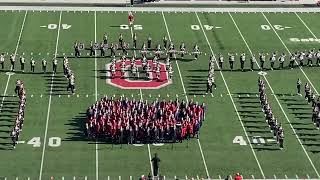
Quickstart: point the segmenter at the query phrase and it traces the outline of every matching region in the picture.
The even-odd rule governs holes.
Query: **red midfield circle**
[[[121,61],[119,60],[117,61],[116,62],[116,73],[114,78],[111,78],[111,74],[110,69],[111,63],[110,63],[106,65],[107,73],[107,78],[106,82],[109,84],[122,89],[158,89],[166,86],[172,83],[172,81],[168,79],[168,71],[167,73],[165,64],[160,62],[160,80],[159,82],[156,78],[156,74],[153,70],[150,80],[134,80],[125,78],[121,78],[121,70],[120,72],[121,66]],[[148,60],[148,64],[149,63],[152,70],[155,68],[155,64],[151,61],[153,60]],[[141,59],[137,59],[136,61],[136,65],[141,67],[142,65]],[[126,66],[129,67],[130,65],[130,60],[126,58]]]

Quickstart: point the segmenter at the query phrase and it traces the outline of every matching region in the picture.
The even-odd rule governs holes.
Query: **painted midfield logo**
[[[127,71],[125,78],[121,78],[121,62],[119,59],[116,63],[116,70],[115,77],[111,79],[111,73],[110,71],[111,63],[110,63],[106,65],[107,73],[107,78],[106,82],[116,87],[123,89],[158,89],[166,86],[172,83],[172,82],[168,77],[168,72],[167,72],[165,64],[160,62],[160,77],[158,81],[156,78],[156,72],[152,71],[155,69],[155,64],[151,61],[153,60],[148,60],[148,64],[149,63],[152,70],[151,74],[149,79],[140,75],[141,76],[138,75],[138,78],[131,78],[129,72],[131,71],[128,69],[130,66],[130,60],[127,59],[125,63],[126,63],[126,73]],[[142,63],[140,59],[137,59],[136,62],[137,67],[141,70],[138,74],[145,74],[145,72],[142,72]]]

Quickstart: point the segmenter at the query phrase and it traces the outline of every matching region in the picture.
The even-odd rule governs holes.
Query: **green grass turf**
[[[57,49],[59,60],[59,73],[51,79],[51,63],[56,46],[58,30],[39,27],[50,24],[59,24],[59,12],[36,12],[28,11],[17,54],[24,53],[27,60],[25,74],[18,72],[10,77],[6,95],[12,95],[16,79],[22,79],[27,89],[28,99],[25,124],[20,139],[26,143],[18,145],[16,150],[11,150],[9,132],[13,125],[18,106],[16,97],[5,96],[0,114],[0,176],[9,179],[17,178],[22,179],[39,179],[41,162],[43,158],[42,179],[48,179],[52,176],[58,179],[74,179],[95,179],[98,173],[98,179],[127,179],[131,176],[136,179],[143,174],[147,175],[150,171],[149,156],[158,153],[161,159],[160,171],[167,179],[191,177],[207,177],[206,167],[211,178],[219,178],[240,171],[245,178],[263,178],[261,171],[257,165],[258,161],[266,178],[286,178],[296,178],[296,174],[301,178],[318,178],[290,125],[289,120],[316,168],[320,171],[319,155],[320,149],[317,141],[320,136],[319,132],[311,122],[311,108],[302,97],[295,95],[295,84],[298,77],[304,83],[308,81],[300,69],[266,70],[267,78],[278,99],[283,111],[267,86],[268,97],[277,118],[283,124],[285,131],[285,150],[280,150],[274,142],[263,145],[252,144],[253,152],[248,141],[246,146],[232,143],[235,136],[242,136],[246,141],[245,130],[251,142],[254,135],[268,139],[273,139],[266,123],[257,98],[257,85],[258,71],[240,72],[239,56],[236,56],[235,71],[229,72],[227,53],[246,53],[248,59],[250,52],[239,33],[228,13],[197,13],[202,25],[209,25],[223,28],[204,31],[214,52],[224,54],[225,62],[222,72],[231,94],[231,98],[219,72],[215,72],[217,88],[212,95],[205,95],[208,57],[211,52],[202,30],[192,30],[190,25],[200,25],[195,13],[164,13],[164,18],[161,13],[135,13],[135,23],[143,26],[142,30],[132,30],[138,37],[138,48],[150,33],[154,46],[158,43],[162,44],[162,37],[168,33],[177,47],[184,41],[189,50],[197,42],[203,53],[196,62],[189,54],[185,59],[172,60],[174,75],[171,85],[155,90],[125,90],[106,84],[105,64],[111,59],[96,57],[97,65],[95,69],[95,58],[86,56],[78,59],[73,58],[73,42],[78,41],[87,44],[96,39],[99,43],[106,31],[109,35],[109,41],[117,43],[119,33],[123,34],[125,40],[131,44],[131,30],[120,30],[119,25],[127,23],[127,12],[97,12],[95,21],[95,12],[61,12],[61,24],[73,25],[68,29],[61,28]],[[87,107],[105,95],[119,97],[123,95],[130,98],[150,100],[158,99],[171,99],[192,100],[206,103],[208,109],[207,116],[201,131],[199,143],[196,139],[176,144],[166,144],[162,146],[146,145],[139,147],[131,145],[112,145],[101,142],[96,146],[95,142],[86,140],[83,136],[84,113]],[[233,18],[252,52],[256,55],[260,52],[288,52],[273,30],[262,30],[260,26],[269,24],[261,13],[231,13]],[[290,26],[291,28],[276,31],[290,52],[318,47],[318,43],[304,42],[290,42],[289,38],[309,38],[314,37],[294,13],[265,13],[272,25]],[[11,53],[15,51],[25,12],[7,12],[1,11],[0,20],[5,26],[0,29],[1,51]],[[66,90],[67,81],[62,73],[62,60],[63,52],[70,58],[70,65],[76,76],[76,95],[70,95]],[[298,14],[316,36],[320,36],[319,13]],[[303,67],[304,72],[319,92],[318,67]],[[4,93],[8,77],[5,73],[9,70],[10,66],[7,59],[5,69],[0,74],[0,93]],[[61,147],[50,147],[47,142],[53,137],[61,137]],[[41,146],[36,148],[26,142],[34,137],[41,137]],[[32,56],[37,61],[35,74],[29,72],[29,61]],[[46,58],[48,62],[48,74],[41,73],[41,58]],[[51,87],[52,93],[49,113],[48,110]],[[15,69],[21,69],[18,60]],[[200,146],[204,155],[205,165],[200,150]],[[129,57],[134,55],[134,51],[129,51]],[[268,59],[265,67],[270,68]],[[43,156],[44,140],[46,145]],[[168,32],[164,22],[165,16]],[[248,60],[245,67],[249,68]],[[238,116],[234,104],[238,111]]]

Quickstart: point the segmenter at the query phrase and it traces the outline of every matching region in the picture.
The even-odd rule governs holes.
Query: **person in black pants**
[[[157,155],[157,153],[155,153],[154,156],[151,161],[152,161],[153,165],[153,174],[154,176],[158,176],[159,165],[160,161],[161,161]]]

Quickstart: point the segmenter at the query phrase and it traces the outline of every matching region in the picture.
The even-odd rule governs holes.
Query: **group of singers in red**
[[[89,138],[104,138],[107,140],[111,140],[112,143],[131,143],[129,144],[139,143],[177,142],[176,141],[182,142],[182,140],[191,138],[192,137],[198,137],[200,128],[205,118],[205,112],[206,108],[205,104],[200,104],[191,100],[190,102],[185,102],[177,99],[173,101],[157,100],[150,102],[125,98],[116,99],[112,98],[104,97],[87,109],[86,134]]]

